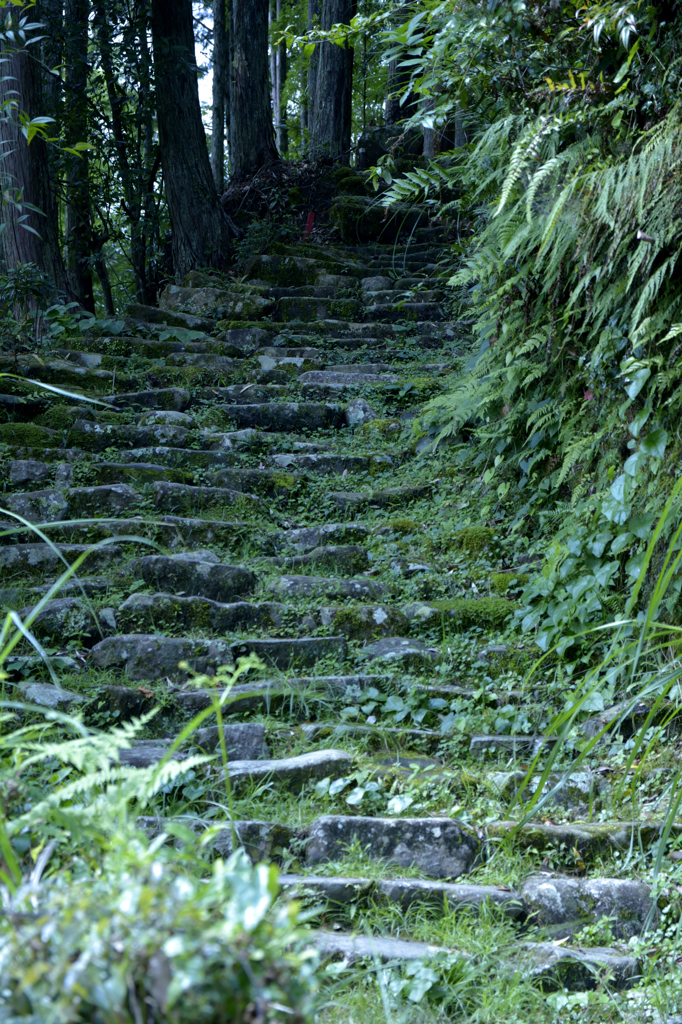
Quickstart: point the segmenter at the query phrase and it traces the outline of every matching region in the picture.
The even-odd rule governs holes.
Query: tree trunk
[[[268,59],[268,5],[266,0],[232,0],[230,22],[232,50],[230,104],[230,177],[238,181],[279,160],[275,143],[269,86]]]
[[[94,313],[95,309],[91,263],[92,245],[91,206],[89,180],[89,162],[86,150],[78,156],[68,154],[66,160],[66,178],[65,245],[68,280],[72,292],[85,309]],[[73,146],[78,142],[86,142],[88,134],[88,103],[87,90],[88,68],[88,26],[89,0],[65,0],[65,93],[64,120],[67,145]]]
[[[307,146],[308,153],[310,156],[310,141],[312,137],[315,112],[315,106],[317,82],[317,71],[319,63],[320,47],[318,43],[309,59],[307,75],[308,111],[307,128],[308,133]],[[307,25],[309,33],[315,26],[319,26],[321,12],[322,0],[308,0],[308,21]]]
[[[3,65],[0,83],[0,101],[3,105],[0,117],[0,140],[4,157],[1,168],[2,191],[15,196],[18,204],[10,200],[3,202],[4,230],[2,236],[7,267],[11,270],[24,263],[35,263],[58,290],[67,291],[67,281],[61,254],[55,200],[50,185],[47,144],[37,135],[29,145],[20,130],[18,114],[23,111],[30,117],[43,115],[42,71],[28,49],[12,52],[3,47]],[[12,15],[15,26],[26,11]],[[42,214],[26,208],[24,202],[37,207]],[[29,11],[28,18],[33,21],[36,13]]]
[[[329,42],[319,44],[319,62],[317,70],[315,105],[311,143],[311,158],[317,161],[349,163],[351,132],[351,105],[353,50],[347,46],[342,47]],[[321,28],[328,31],[336,23],[349,24],[353,13],[353,0],[323,0],[321,22]]]
[[[288,150],[287,110],[284,95],[288,69],[287,59],[286,42],[282,40],[276,48],[277,105],[274,109],[278,122],[276,134],[276,142],[279,153],[282,157],[286,157]],[[276,13],[278,24],[280,24],[282,9],[282,0],[276,0]]]
[[[213,0],[213,61],[211,149],[210,154],[211,168],[216,189],[219,195],[224,191],[225,136],[226,79],[229,75],[229,41],[226,5],[226,0]]]
[[[156,84],[157,112],[161,157],[167,201],[171,220],[174,273],[179,282],[196,266],[224,267],[228,260],[230,231],[228,221],[220,205],[213,181],[199,104],[193,30],[191,0],[175,0],[171,4],[160,0],[152,0],[152,35]]]
[[[387,125],[393,125],[409,118],[417,111],[417,98],[411,95],[402,105],[401,100],[410,83],[411,69],[399,66],[409,58],[407,50],[390,60],[388,67],[386,96],[384,106],[385,120]],[[409,19],[414,14],[415,3],[411,0],[397,9],[394,18],[395,23]]]

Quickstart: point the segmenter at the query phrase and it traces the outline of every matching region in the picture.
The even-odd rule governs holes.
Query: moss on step
[[[449,619],[464,627],[478,626],[489,627],[500,627],[514,612],[518,606],[515,602],[499,597],[486,597],[473,600],[462,598],[429,602],[427,607],[443,614]]]
[[[0,443],[16,446],[29,447],[40,449],[56,447],[59,442],[59,434],[35,423],[0,423]]]
[[[375,432],[383,436],[393,433],[397,433],[400,429],[400,423],[396,420],[388,418],[380,418],[368,422],[361,425],[360,430],[368,433]]]
[[[494,532],[491,528],[482,526],[470,526],[458,532],[453,540],[453,545],[465,553],[472,555],[477,555],[492,546],[494,538]]]
[[[530,576],[525,573],[510,573],[493,573],[490,578],[490,585],[492,590],[498,595],[502,596],[508,593],[511,584],[514,583],[514,590],[520,589],[528,583]]]
[[[76,406],[68,406],[63,404],[59,404],[52,407],[42,414],[35,418],[35,422],[39,425],[55,430],[69,430],[76,419],[83,417],[83,408]]]

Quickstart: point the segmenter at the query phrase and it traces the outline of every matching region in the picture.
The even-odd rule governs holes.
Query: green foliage
[[[77,1021],[137,1023],[142,1018],[162,1022],[243,1020],[249,1004],[259,1006],[263,1024],[282,1018],[298,1022],[310,1019],[315,993],[315,959],[310,952],[297,953],[298,932],[295,906],[271,907],[278,891],[276,867],[252,866],[241,850],[225,861],[215,861],[208,879],[193,878],[183,857],[164,845],[165,834],[150,843],[139,833],[121,839],[94,870],[83,863],[40,880],[37,872],[15,891],[0,928],[0,971],[5,1019],[50,1022]]]

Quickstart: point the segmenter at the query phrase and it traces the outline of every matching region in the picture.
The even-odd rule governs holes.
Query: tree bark
[[[308,154],[310,154],[310,141],[312,137],[314,120],[317,82],[317,71],[319,62],[320,47],[318,43],[309,59],[307,74],[308,111],[307,120],[307,130],[308,134],[307,147]],[[322,4],[322,0],[308,0],[308,20],[307,25],[309,33],[320,21]]]
[[[41,68],[29,48],[13,52],[3,47],[2,56],[3,62],[0,99],[3,105],[0,117],[0,140],[4,157],[1,167],[2,188],[16,197],[18,205],[11,201],[3,203],[3,238],[5,258],[8,270],[24,263],[35,263],[43,272],[59,291],[67,291],[67,281],[61,254],[55,199],[51,187],[48,163],[47,143],[37,135],[29,145],[19,129],[18,112],[23,111],[30,117],[43,115],[43,88]],[[27,15],[25,10],[11,16],[15,26],[21,17]],[[37,207],[39,212],[28,209],[24,203]],[[33,21],[36,15],[32,11],[27,14]]]
[[[276,134],[276,142],[279,153],[282,157],[286,157],[288,150],[287,108],[284,93],[288,70],[286,42],[282,40],[276,48],[277,105],[275,109],[275,116],[279,119]],[[282,0],[276,0],[276,16],[279,25],[282,11]]]
[[[411,95],[402,105],[400,100],[410,84],[411,72],[409,67],[405,68],[400,66],[408,57],[407,50],[390,60],[388,67],[386,96],[384,106],[385,120],[387,125],[393,125],[411,117],[417,111],[417,98]],[[411,0],[397,9],[395,13],[395,21],[399,22],[410,18],[414,14],[415,3]]]
[[[67,274],[71,291],[84,308],[93,313],[95,309],[91,261],[92,250],[91,204],[89,178],[89,162],[86,150],[78,156],[67,154],[66,169],[65,243]],[[67,145],[72,146],[78,142],[86,142],[88,134],[88,102],[87,91],[88,69],[88,26],[89,0],[65,0],[65,94],[64,117]]]
[[[261,168],[279,160],[275,143],[269,85],[268,62],[268,5],[266,0],[232,0],[230,25],[232,50],[230,99],[230,178],[238,180],[251,176]]]
[[[152,0],[152,36],[156,82],[157,114],[161,156],[166,194],[171,221],[174,272],[178,282],[196,266],[224,267],[228,260],[230,232],[228,221],[220,205],[213,181],[199,104],[193,30],[191,0]]]
[[[213,53],[212,66],[213,72],[212,95],[212,116],[210,160],[214,183],[218,194],[222,194],[224,187],[225,136],[226,81],[229,76],[229,38],[226,5],[226,0],[213,0]]]
[[[316,79],[315,107],[311,143],[311,158],[316,161],[349,163],[351,132],[351,104],[353,57],[353,49],[347,46],[341,46],[325,41],[319,45],[319,60]],[[321,28],[328,31],[335,24],[349,24],[353,13],[353,0],[322,0]]]

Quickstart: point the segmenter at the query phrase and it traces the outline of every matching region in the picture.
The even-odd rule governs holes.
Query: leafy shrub
[[[98,868],[61,871],[38,885],[29,881],[12,896],[0,921],[0,982],[3,992],[2,1021],[26,1020],[42,1024],[80,1021],[95,1024],[161,1024],[239,1022],[253,1019],[266,1024],[282,1021],[302,1022],[310,1018],[314,1001],[316,959],[310,951],[300,951],[296,904],[272,909],[278,889],[277,869],[263,864],[253,867],[242,850],[213,864],[210,879],[193,878],[177,851],[163,845],[165,835],[148,844],[140,832],[129,836],[126,843],[117,842]]]

